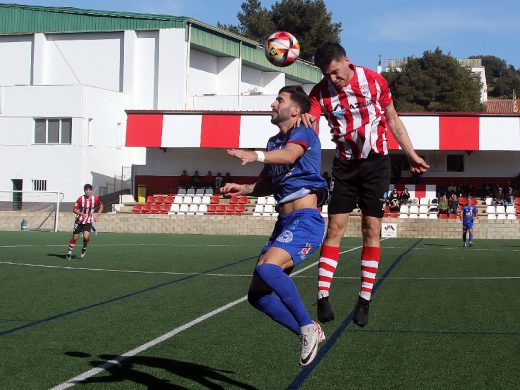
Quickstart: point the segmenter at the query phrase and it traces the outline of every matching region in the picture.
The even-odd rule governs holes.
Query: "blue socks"
[[[279,296],[277,297],[267,292],[249,291],[248,298],[251,305],[263,312],[279,323],[291,330],[295,334],[300,335],[300,327],[313,323],[298,293],[296,286],[289,276],[285,273],[282,267],[272,264],[266,263],[256,267],[255,274],[269,287]]]

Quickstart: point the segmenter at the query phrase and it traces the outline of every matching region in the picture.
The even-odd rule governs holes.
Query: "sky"
[[[379,54],[384,62],[387,59],[399,59],[411,56],[421,57],[425,51],[439,49],[457,58],[467,58],[473,55],[494,55],[520,70],[520,0],[500,0],[495,2],[480,0],[367,0],[325,0],[327,9],[332,15],[333,22],[342,22],[341,43],[345,48],[352,63],[376,69]],[[241,11],[240,7],[244,0],[37,0],[26,0],[10,1],[0,0],[1,3],[13,3],[50,6],[67,6],[81,8],[175,15],[191,17],[215,26],[218,22],[226,24],[238,24],[237,13]],[[261,0],[263,6],[269,10],[276,0]]]

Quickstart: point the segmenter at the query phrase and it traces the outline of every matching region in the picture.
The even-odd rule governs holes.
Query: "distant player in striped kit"
[[[94,229],[93,222],[97,222],[103,210],[103,205],[100,200],[100,198],[92,194],[92,185],[88,184],[85,184],[84,189],[84,195],[78,198],[74,206],[73,211],[76,215],[76,218],[72,236],[69,242],[68,251],[65,258],[70,261],[75,244],[78,239],[80,234],[83,233],[83,246],[81,252],[81,259],[85,256],[90,237],[90,233]],[[93,215],[96,208],[97,211],[94,217]]]
[[[381,222],[384,212],[384,195],[389,189],[390,167],[386,134],[389,127],[398,143],[408,158],[412,172],[423,173],[429,168],[428,164],[415,152],[405,127],[396,113],[386,80],[379,74],[369,69],[351,64],[343,47],[334,42],[326,42],[315,51],[315,62],[325,77],[310,91],[311,110],[301,118],[305,126],[315,126],[318,119],[323,112],[330,127],[333,140],[337,146],[333,166],[333,181],[331,198],[328,209],[328,224],[326,236],[321,249],[318,282],[318,319],[322,322],[333,321],[334,315],[329,300],[329,289],[338,263],[341,239],[346,229],[350,212],[358,205],[362,212],[363,248],[361,254],[361,284],[358,300],[354,310],[353,322],[364,327],[368,322],[368,308],[380,258],[380,237]]]

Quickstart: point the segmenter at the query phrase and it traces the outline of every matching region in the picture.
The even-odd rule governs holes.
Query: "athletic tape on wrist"
[[[256,161],[260,162],[264,162],[265,160],[265,156],[264,152],[260,151],[256,151],[255,153],[257,154],[257,159]]]

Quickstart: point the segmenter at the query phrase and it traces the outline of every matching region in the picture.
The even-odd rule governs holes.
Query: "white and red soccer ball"
[[[288,66],[295,62],[300,53],[300,46],[298,41],[290,32],[280,31],[274,33],[268,37],[264,47],[265,56],[269,62],[276,66],[283,67]]]

